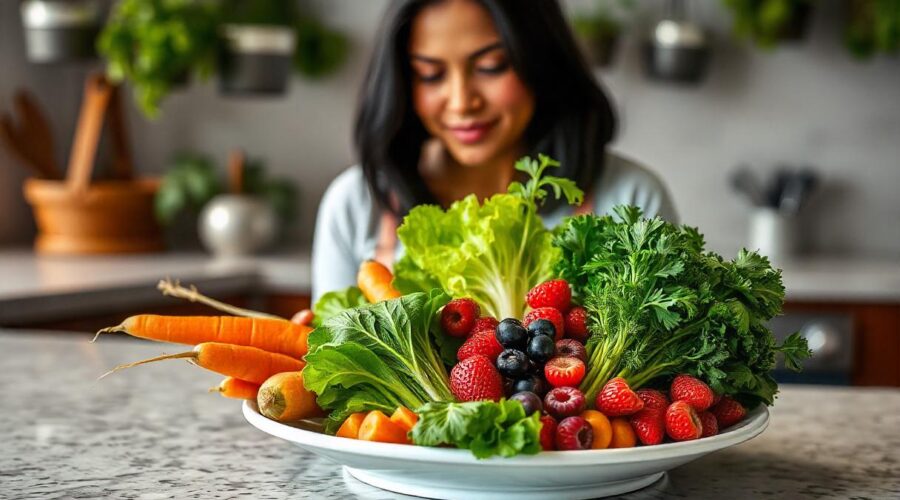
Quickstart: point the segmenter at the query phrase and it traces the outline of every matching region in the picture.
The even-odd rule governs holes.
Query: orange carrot
[[[261,386],[257,396],[257,401],[260,413],[269,418],[281,422],[290,422],[323,415],[322,411],[316,403],[316,395],[304,387],[302,371],[291,371],[278,373],[268,378]]]
[[[358,439],[362,440],[402,444],[409,444],[410,442],[407,436],[407,431],[403,428],[389,419],[385,414],[378,410],[372,410],[366,416],[361,425],[359,430]]]
[[[343,437],[347,438],[358,439],[359,431],[361,425],[366,416],[366,412],[358,412],[352,414],[346,418],[339,429],[336,434],[337,437]]]
[[[373,260],[367,260],[362,263],[358,272],[357,279],[357,284],[365,297],[370,303],[375,303],[400,297],[401,295],[392,285],[393,276],[390,270],[380,263]]]
[[[112,332],[123,332],[136,337],[166,342],[194,345],[206,342],[215,342],[254,347],[274,353],[278,353],[301,359],[307,352],[307,338],[312,329],[308,326],[296,324],[284,319],[251,318],[227,316],[166,316],[145,314],[132,316],[124,320],[120,325],[100,330],[97,334]]]
[[[228,376],[233,377],[252,383],[261,384],[273,375],[283,372],[300,371],[306,365],[303,361],[281,354],[271,353],[258,348],[213,342],[199,343],[192,351],[156,357],[127,364],[119,365],[100,377],[101,378],[119,370],[147,363],[169,359],[187,358],[200,367]]]
[[[222,396],[230,398],[250,400],[256,400],[260,385],[242,380],[232,377],[226,377],[219,385],[210,389],[210,392],[219,392]]]
[[[395,411],[389,419],[403,428],[409,433],[416,424],[418,420],[417,415],[406,407],[401,405]]]

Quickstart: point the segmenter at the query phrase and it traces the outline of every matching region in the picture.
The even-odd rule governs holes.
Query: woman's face
[[[513,70],[489,13],[473,0],[449,0],[424,8],[412,22],[409,51],[413,77],[413,100],[415,111],[430,134],[441,140],[456,161],[465,166],[481,166],[512,159],[520,153],[524,132],[534,112],[534,98]]]

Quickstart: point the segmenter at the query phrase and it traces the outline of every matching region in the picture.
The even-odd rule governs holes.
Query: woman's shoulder
[[[320,211],[324,210],[334,214],[339,213],[348,215],[367,214],[371,212],[372,201],[364,173],[359,165],[355,165],[346,169],[333,179],[324,193],[320,206]]]
[[[663,180],[653,171],[640,163],[615,152],[607,152],[603,171],[595,188],[595,212],[608,214],[615,205],[624,204],[636,205],[641,208],[647,216],[654,216],[658,215],[671,222],[678,222],[678,217],[674,207],[674,203]]]

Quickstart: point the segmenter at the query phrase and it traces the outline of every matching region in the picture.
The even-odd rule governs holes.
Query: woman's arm
[[[362,174],[355,166],[337,177],[328,188],[319,206],[313,243],[312,256],[312,293],[313,305],[321,295],[330,291],[343,289],[356,283],[356,275],[361,259],[356,254],[355,236],[361,234],[357,225],[368,221],[370,209],[364,206],[369,199],[368,194],[362,181]]]

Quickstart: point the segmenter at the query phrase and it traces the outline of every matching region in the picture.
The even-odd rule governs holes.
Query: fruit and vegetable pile
[[[259,328],[249,337],[239,318],[217,318],[217,331],[180,337],[153,331],[143,337],[171,341],[217,342],[231,348],[232,358],[218,364],[202,350],[152,359],[182,357],[230,377],[219,389],[226,395],[257,400],[262,414],[283,422],[322,417],[322,431],[342,437],[394,443],[465,448],[480,458],[538,453],[542,450],[577,450],[641,446],[709,437],[739,422],[754,406],[773,403],[778,387],[770,374],[778,354],[795,371],[809,352],[805,340],[796,333],[778,345],[765,323],[781,311],[784,294],[781,275],[763,256],[743,250],[730,262],[704,248],[703,236],[695,229],[644,216],[637,207],[619,206],[613,215],[568,217],[557,228],[546,230],[537,210],[549,194],[576,205],[583,195],[571,180],[544,175],[556,162],[541,155],[538,160],[524,158],[515,165],[528,181],[511,183],[508,192],[480,201],[471,195],[444,210],[435,206],[415,207],[397,230],[406,252],[392,271],[371,260],[361,265],[357,286],[326,294],[315,304],[311,330],[281,319],[250,318],[246,321],[271,321],[284,327],[263,346]],[[290,358],[297,364],[283,369],[269,357],[263,373],[238,369],[243,363],[237,347]],[[140,335],[132,319],[113,329]]]

